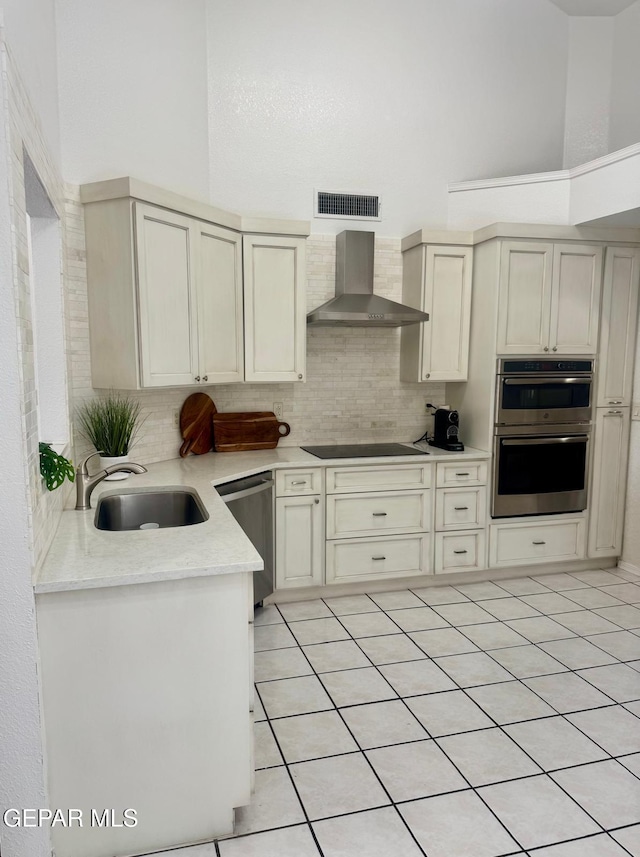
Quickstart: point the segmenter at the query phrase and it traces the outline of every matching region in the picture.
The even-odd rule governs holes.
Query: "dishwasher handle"
[[[221,496],[224,502],[228,504],[233,501],[248,497],[269,489],[273,487],[274,483],[274,479],[266,479],[253,486],[233,493],[222,495]]]

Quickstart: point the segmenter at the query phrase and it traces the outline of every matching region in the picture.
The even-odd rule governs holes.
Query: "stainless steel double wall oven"
[[[545,360],[534,358],[498,359],[496,390],[492,517],[520,516],[583,511],[587,505],[589,450],[592,413],[593,361],[588,359]]]

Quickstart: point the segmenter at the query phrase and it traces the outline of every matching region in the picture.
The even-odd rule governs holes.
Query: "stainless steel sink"
[[[188,490],[170,490],[166,491],[150,490],[101,497],[96,508],[95,525],[100,530],[119,531],[165,528],[188,526],[204,522],[209,516],[196,492]]]

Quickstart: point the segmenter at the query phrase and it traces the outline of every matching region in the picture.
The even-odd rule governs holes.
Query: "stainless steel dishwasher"
[[[254,605],[261,604],[264,598],[273,592],[274,566],[273,501],[274,482],[271,472],[265,472],[219,485],[216,489],[241,527],[264,561],[264,570],[254,572]]]

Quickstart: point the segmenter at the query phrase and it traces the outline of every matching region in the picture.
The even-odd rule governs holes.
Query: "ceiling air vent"
[[[379,196],[372,194],[359,194],[346,192],[326,191],[315,191],[315,216],[338,219],[380,220],[380,203]]]

